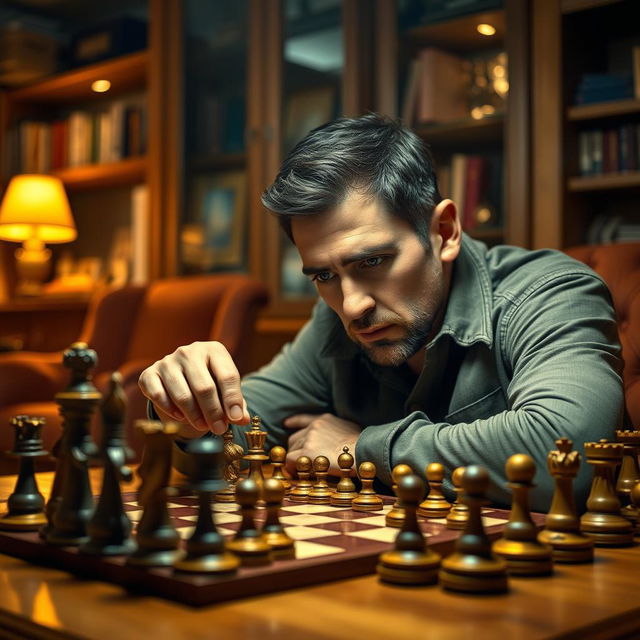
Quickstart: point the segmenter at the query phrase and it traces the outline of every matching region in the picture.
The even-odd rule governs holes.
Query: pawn
[[[506,591],[508,587],[507,569],[506,562],[501,558],[494,556],[491,551],[491,543],[485,532],[480,509],[489,502],[484,498],[489,485],[489,476],[487,470],[477,465],[470,465],[464,469],[461,481],[464,493],[462,499],[469,509],[469,517],[465,529],[455,544],[455,551],[443,560],[439,575],[440,582],[445,589],[463,592],[480,593],[497,593]]]
[[[442,486],[445,473],[445,467],[440,463],[435,462],[430,464],[426,467],[425,472],[429,487],[429,491],[427,497],[418,507],[418,515],[428,518],[445,518],[451,509],[451,505],[447,500],[442,492]]]
[[[464,467],[457,467],[452,474],[452,482],[456,496],[455,501],[446,517],[446,528],[454,530],[460,530],[465,528],[468,518],[468,506],[462,502],[463,489],[461,484]]]
[[[285,497],[289,495],[292,487],[291,483],[285,475],[283,471],[283,467],[286,459],[286,449],[281,446],[274,446],[270,451],[270,459],[273,469],[271,477],[278,480],[283,484]]]
[[[296,470],[298,478],[299,479],[295,487],[290,491],[289,499],[294,502],[307,503],[309,493],[313,486],[313,482],[310,480],[312,465],[311,459],[307,456],[300,456],[296,461]]]
[[[397,488],[399,479],[402,477],[412,474],[413,471],[409,465],[403,464],[399,464],[394,467],[392,474],[393,483],[392,488],[397,499],[390,511],[388,511],[385,517],[386,526],[400,528],[404,524],[405,514],[404,506],[398,494]]]
[[[394,548],[381,554],[377,568],[377,573],[382,581],[400,584],[431,584],[436,582],[441,559],[440,555],[427,547],[426,539],[419,526],[416,515],[418,504],[425,492],[425,485],[422,479],[414,473],[400,477],[397,482],[397,493],[404,506],[405,512],[405,518],[402,527],[395,540]]]
[[[283,484],[279,479],[273,477],[265,480],[263,486],[264,498],[266,506],[266,519],[262,531],[263,537],[272,549],[274,559],[282,559],[293,558],[295,554],[294,540],[288,535],[279,520],[279,511],[285,494],[285,490]]]
[[[242,519],[240,527],[233,539],[227,543],[227,549],[238,556],[243,566],[260,566],[270,564],[272,560],[271,548],[255,525],[254,515],[257,501],[260,497],[261,488],[256,481],[251,478],[243,478],[236,484],[236,501],[240,504]]]
[[[312,504],[330,504],[331,490],[328,484],[327,479],[328,472],[330,465],[329,459],[325,456],[317,456],[313,462],[313,469],[315,474],[316,480],[308,495],[308,502]]]
[[[351,506],[352,502],[358,496],[353,482],[350,477],[351,470],[354,463],[354,457],[349,453],[349,449],[346,445],[338,458],[338,463],[341,473],[341,478],[336,487],[336,490],[331,494],[330,503],[332,506],[345,507]]]
[[[374,463],[366,461],[360,464],[358,468],[358,475],[362,485],[359,493],[352,501],[351,505],[353,510],[361,512],[377,511],[383,508],[383,501],[376,493],[373,488],[373,484],[376,476],[376,468]]]
[[[493,545],[493,552],[505,560],[510,574],[521,576],[547,575],[553,572],[552,555],[552,547],[538,540],[538,532],[536,526],[531,519],[528,502],[529,491],[535,486],[532,481],[536,471],[535,464],[532,458],[525,454],[515,454],[508,459],[505,467],[508,484],[512,491],[512,506],[509,520],[504,529],[503,537],[497,540]]]

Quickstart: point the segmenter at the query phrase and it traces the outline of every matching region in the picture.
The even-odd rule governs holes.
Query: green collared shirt
[[[339,318],[320,300],[309,322],[269,365],[243,379],[243,391],[251,412],[259,415],[269,434],[268,445],[286,444],[288,433],[281,424],[287,416],[298,413],[329,413],[357,423],[363,428],[356,447],[356,462],[373,461],[380,480],[390,486],[392,467],[403,462],[423,474],[426,465],[439,460],[450,473],[455,467],[476,464],[486,467],[491,476],[490,500],[503,505],[511,500],[504,473],[506,459],[514,453],[529,453],[538,467],[530,505],[539,510],[548,510],[554,483],[546,469],[546,458],[558,438],[566,435],[580,451],[584,442],[612,436],[621,423],[623,400],[620,351],[615,317],[608,290],[600,277],[584,265],[555,250],[533,251],[504,246],[489,249],[464,235],[460,256],[455,261],[446,313],[440,331],[426,347],[425,366],[417,378],[406,365],[391,367],[376,366],[346,335]],[[579,508],[583,508],[592,475],[584,458],[575,485]],[[445,490],[452,491],[450,481],[445,481]]]

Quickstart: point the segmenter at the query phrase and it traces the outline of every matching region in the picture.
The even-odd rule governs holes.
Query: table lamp
[[[49,274],[51,251],[44,247],[45,243],[62,243],[72,241],[78,236],[67,197],[61,180],[55,177],[46,175],[24,174],[12,178],[6,190],[0,209],[0,240],[23,243],[22,247],[16,250],[18,283],[16,289],[16,296],[40,295],[42,288],[42,284]]]

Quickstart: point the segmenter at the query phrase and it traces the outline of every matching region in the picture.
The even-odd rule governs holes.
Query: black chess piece
[[[131,482],[133,473],[126,463],[133,458],[133,452],[126,443],[125,430],[125,420],[127,403],[125,394],[122,388],[122,377],[117,371],[111,375],[109,390],[100,406],[103,437],[99,451],[95,457],[104,468],[101,493],[94,513],[87,525],[89,540],[78,547],[81,552],[99,555],[126,555],[134,551],[136,546],[131,534],[132,524],[124,510],[120,482]]]
[[[0,517],[0,529],[26,531],[36,531],[47,522],[43,509],[45,504],[44,496],[39,491],[35,474],[34,458],[48,454],[42,447],[41,429],[45,423],[44,418],[21,415],[12,418],[11,423],[15,430],[13,450],[6,452],[12,456],[19,458],[19,471],[14,490],[8,497],[7,502],[8,511]]]
[[[455,544],[455,551],[443,560],[439,574],[440,584],[446,589],[463,592],[480,593],[497,593],[506,591],[508,587],[507,566],[504,560],[492,554],[491,543],[484,529],[481,513],[483,506],[487,504],[486,494],[489,484],[489,474],[482,466],[470,465],[463,472],[461,482],[464,491],[462,499],[469,509],[469,516],[467,525]]]
[[[401,584],[431,584],[437,581],[438,571],[441,561],[441,556],[427,546],[426,539],[420,528],[416,515],[418,505],[425,491],[425,483],[420,477],[414,474],[398,477],[397,486],[397,495],[404,505],[405,515],[404,521],[395,541],[394,548],[381,554],[377,568],[377,573],[382,581]]]
[[[164,423],[152,420],[138,420],[135,427],[143,433],[144,443],[142,461],[136,472],[142,481],[138,492],[137,501],[143,508],[143,513],[137,527],[135,536],[137,545],[136,551],[126,559],[127,564],[138,566],[172,566],[181,553],[178,548],[180,543],[180,538],[170,518],[167,505],[172,464],[173,440],[179,429],[179,424],[172,422]]]
[[[69,386],[54,397],[59,405],[63,423],[63,434],[59,453],[61,461],[60,471],[62,478],[59,498],[52,516],[52,524],[46,535],[46,541],[57,546],[77,545],[87,541],[88,537],[86,526],[94,510],[93,499],[89,480],[88,460],[96,454],[96,447],[90,435],[91,417],[102,397],[91,381],[90,371],[97,365],[97,354],[84,343],[77,342],[64,352],[62,364],[71,370],[71,380]]]
[[[236,571],[240,564],[239,559],[226,550],[223,536],[217,530],[212,514],[212,495],[226,486],[223,476],[224,459],[223,446],[220,438],[196,438],[188,442],[185,448],[187,454],[186,473],[190,489],[196,493],[198,498],[198,514],[194,531],[185,544],[186,555],[175,562],[174,569],[183,572],[224,574]]]

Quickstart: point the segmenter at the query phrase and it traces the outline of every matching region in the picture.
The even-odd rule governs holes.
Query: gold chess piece
[[[266,506],[266,519],[262,529],[262,534],[264,539],[271,547],[274,559],[294,558],[295,554],[295,546],[294,541],[286,532],[279,520],[279,511],[285,494],[285,490],[282,482],[278,478],[271,478],[265,479],[264,486],[264,498]]]
[[[290,494],[292,486],[290,481],[285,475],[283,469],[286,459],[286,451],[284,447],[277,445],[270,450],[269,456],[273,469],[271,477],[280,481],[283,485],[284,491],[284,495],[287,496]]]
[[[353,481],[351,480],[350,473],[354,463],[354,458],[349,452],[349,448],[344,445],[343,452],[338,458],[338,464],[341,474],[341,478],[338,483],[334,492],[331,493],[330,502],[331,506],[346,507],[350,507],[354,499],[358,497]]]
[[[465,528],[468,518],[468,507],[462,501],[462,495],[464,491],[461,484],[462,476],[464,472],[464,467],[457,467],[452,474],[452,482],[456,496],[455,501],[446,517],[446,527],[449,529],[460,530]]]
[[[383,500],[378,496],[373,488],[374,480],[376,476],[376,468],[374,462],[365,461],[360,464],[358,468],[358,475],[361,481],[361,489],[358,495],[352,501],[351,506],[354,511],[367,512],[381,510],[383,507]]]
[[[616,485],[616,491],[623,505],[621,509],[621,515],[631,521],[632,525],[636,525],[640,516],[640,512],[630,499],[630,494],[633,487],[640,479],[640,471],[638,463],[638,455],[640,451],[640,430],[616,430],[616,441],[623,444],[623,455]]]
[[[427,495],[423,502],[418,506],[418,515],[432,519],[445,518],[451,509],[451,505],[447,500],[442,491],[442,487],[445,473],[445,468],[441,463],[435,462],[428,465],[425,470],[425,475],[427,479],[429,490]]]
[[[317,456],[313,462],[313,469],[315,474],[316,480],[308,495],[308,502],[311,504],[330,504],[330,499],[332,491],[328,484],[327,479],[328,471],[330,467],[330,460],[325,456]]]
[[[307,456],[300,456],[296,461],[296,469],[298,480],[295,487],[290,491],[289,499],[294,502],[307,503],[309,494],[313,486],[313,483],[310,478],[312,467],[312,460]]]
[[[387,526],[400,528],[403,525],[405,517],[405,510],[397,491],[398,482],[401,477],[412,474],[414,472],[408,464],[400,464],[395,466],[392,472],[392,476],[393,482],[392,489],[397,498],[391,510],[388,511],[385,517],[385,522]]]

